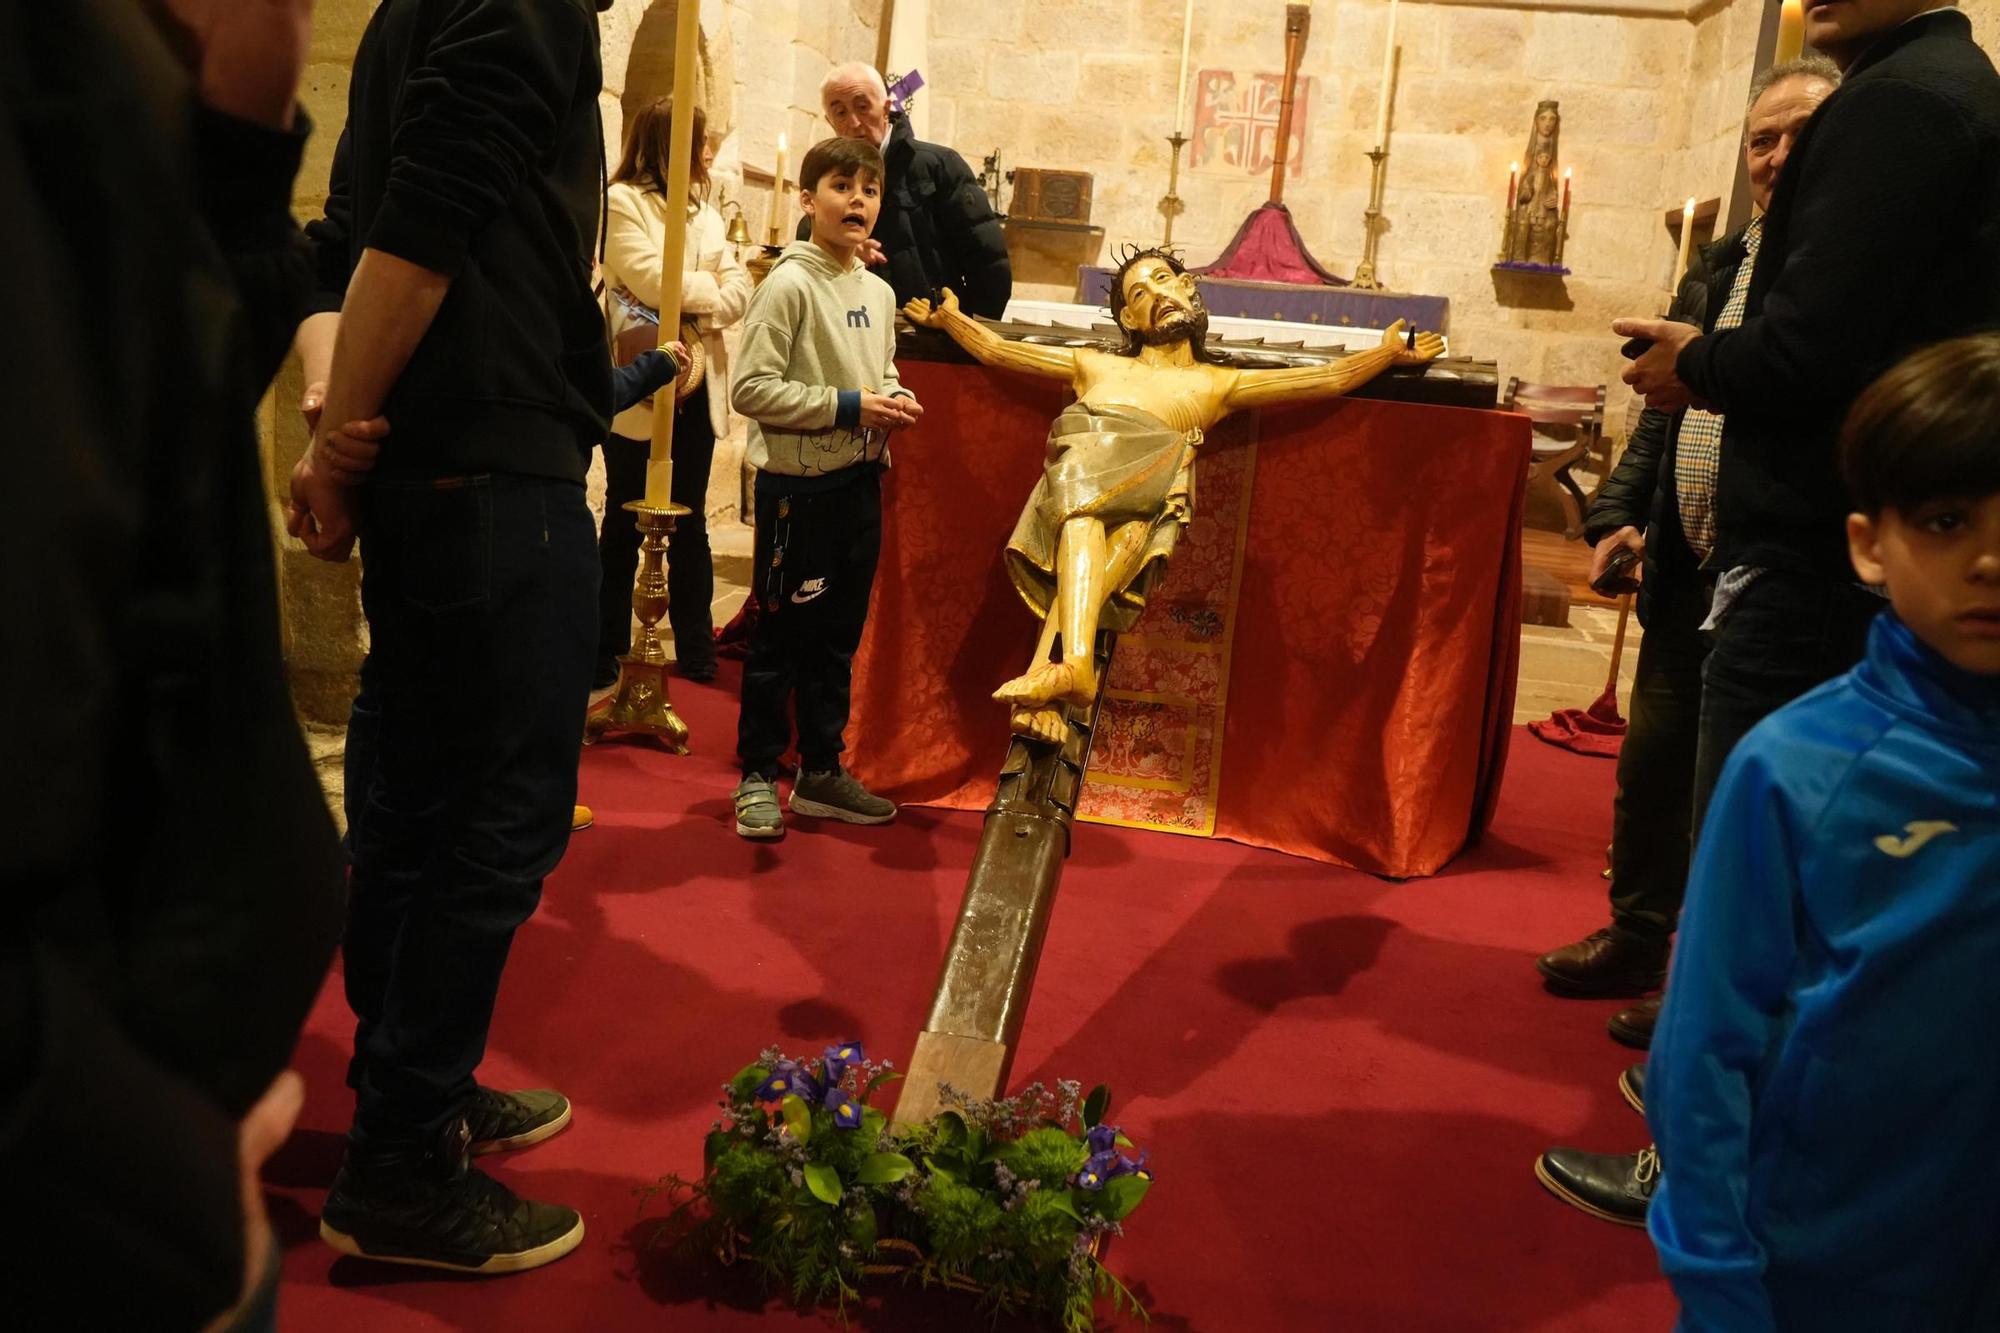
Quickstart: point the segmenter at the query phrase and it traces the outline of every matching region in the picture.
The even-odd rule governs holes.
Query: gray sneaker
[[[741,837],[755,839],[777,839],[784,835],[784,822],[775,782],[760,775],[750,775],[743,778],[734,792],[735,814],[735,831]]]
[[[868,825],[885,823],[894,818],[898,808],[893,802],[868,792],[857,779],[842,767],[816,773],[801,771],[790,795],[789,808],[794,814],[834,819],[850,823]]]

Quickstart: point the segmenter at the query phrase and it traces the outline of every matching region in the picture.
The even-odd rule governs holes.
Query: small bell
[[[726,239],[733,245],[741,246],[749,244],[752,239],[740,207],[736,207],[726,230]]]

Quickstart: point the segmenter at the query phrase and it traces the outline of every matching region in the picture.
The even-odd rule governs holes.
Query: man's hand
[[[946,316],[960,313],[958,299],[949,287],[942,289],[940,302],[934,307],[928,299],[914,298],[904,305],[903,312],[912,323],[923,327],[944,328]]]
[[[238,1147],[241,1200],[244,1223],[243,1284],[238,1305],[220,1315],[208,1325],[204,1333],[215,1333],[233,1327],[252,1298],[257,1294],[270,1259],[273,1237],[264,1201],[260,1176],[263,1166],[291,1134],[303,1105],[304,1085],[298,1073],[287,1069],[279,1075],[240,1123]]]
[[[857,251],[858,255],[867,267],[879,267],[888,264],[888,259],[879,241],[870,236],[862,242]]]
[[[357,539],[352,488],[332,479],[325,468],[316,465],[314,449],[309,448],[301,457],[291,476],[291,496],[286,523],[287,531],[302,542],[311,555],[337,564],[349,558]]]
[[[1694,402],[1691,392],[1678,376],[1676,363],[1682,349],[1701,334],[1698,328],[1681,322],[1657,319],[1629,318],[1615,321],[1611,329],[1621,337],[1649,339],[1653,345],[1631,363],[1622,376],[1623,382],[1645,398],[1647,407],[1672,413]]]
[[[1588,582],[1594,584],[1602,578],[1611,559],[1618,551],[1629,548],[1643,558],[1645,547],[1644,537],[1638,528],[1626,524],[1596,544],[1593,550]],[[1636,582],[1642,579],[1642,565],[1636,563],[1629,568],[1629,576]]]
[[[1423,365],[1435,359],[1445,350],[1442,338],[1435,333],[1418,333],[1414,340],[1414,346],[1410,346],[1406,331],[1406,321],[1397,320],[1384,331],[1381,347],[1395,351],[1394,365]]]
[[[278,129],[289,129],[294,119],[297,90],[310,43],[312,0],[162,0],[165,10],[182,24],[201,53],[198,74],[202,100],[219,112]]]
[[[889,397],[865,391],[861,395],[860,422],[863,427],[871,429],[892,430],[913,426],[922,414],[922,408],[914,398],[903,396]]]
[[[390,432],[387,418],[378,417],[368,421],[350,422],[316,439],[313,445],[331,478],[345,485],[357,485],[365,481],[375,465],[380,448],[380,440]]]

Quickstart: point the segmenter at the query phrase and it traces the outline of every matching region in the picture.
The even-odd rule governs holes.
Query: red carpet
[[[1649,1330],[1669,1327],[1673,1305],[1644,1234],[1586,1218],[1545,1195],[1530,1173],[1535,1153],[1554,1142],[1628,1152],[1646,1135],[1613,1086],[1629,1055],[1602,1031],[1612,1004],[1554,1000],[1539,989],[1530,958],[1601,923],[1612,766],[1540,745],[1515,745],[1493,833],[1437,878],[1396,884],[1230,843],[1081,826],[1042,964],[1016,1079],[1108,1081],[1117,1097],[1113,1116],[1152,1156],[1158,1183],[1108,1260],[1148,1300],[1159,1330]],[[281,1319],[286,1330],[583,1330],[820,1327],[762,1299],[747,1271],[697,1272],[637,1255],[638,1189],[666,1171],[696,1172],[720,1083],[773,1039],[800,1053],[849,1036],[902,1063],[922,1019],[979,829],[979,816],[911,809],[886,829],[798,826],[777,846],[745,844],[728,827],[735,666],[715,686],[675,686],[697,753],[680,759],[624,742],[585,752],[581,797],[596,809],[517,942],[482,1077],[501,1086],[559,1086],[577,1103],[575,1125],[538,1151],[487,1161],[515,1187],[582,1208],[591,1231],[580,1252],[539,1273],[487,1281],[339,1260],[313,1238],[351,1103],[341,1080],[350,1028],[335,978],[304,1035],[299,1062],[311,1089],[300,1132],[271,1167],[273,1214],[289,1253]],[[943,1330],[984,1326],[974,1306],[943,1294],[893,1289],[857,1317],[863,1330]]]

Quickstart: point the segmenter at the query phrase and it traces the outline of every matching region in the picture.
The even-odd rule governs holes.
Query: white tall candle
[[[1194,0],[1185,0],[1183,26],[1183,34],[1177,83],[1177,97],[1174,127],[1176,134],[1184,134],[1187,126],[1188,78]]]
[[[1782,0],[1773,64],[1781,64],[1797,59],[1802,55],[1804,42],[1804,21],[1802,0]]]
[[[1693,241],[1694,219],[1696,200],[1691,196],[1684,204],[1678,259],[1672,286],[1677,289],[1689,266]]]
[[[775,245],[780,243],[781,225],[788,217],[786,203],[785,182],[787,166],[787,141],[785,132],[781,132],[777,139],[769,228],[770,244]]]
[[[1385,147],[1389,121],[1395,60],[1398,0],[1389,0],[1388,27],[1379,97],[1374,146],[1378,151]]]

